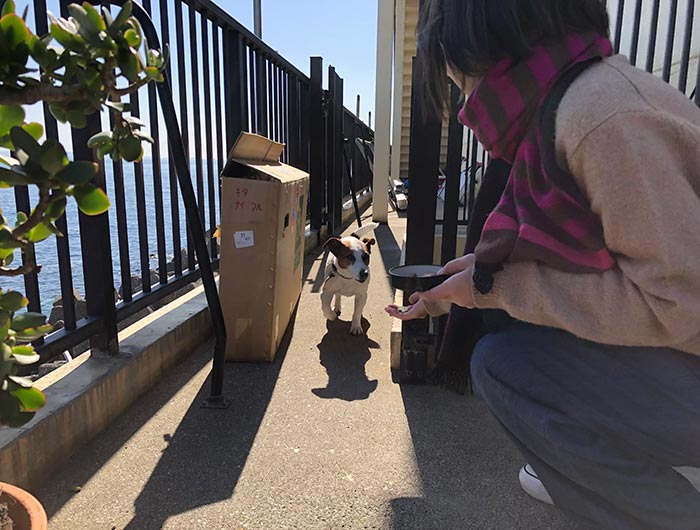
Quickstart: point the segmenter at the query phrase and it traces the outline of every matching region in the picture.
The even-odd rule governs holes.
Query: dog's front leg
[[[338,316],[331,308],[331,302],[333,298],[334,294],[325,290],[321,294],[321,299],[322,309],[323,313],[327,320],[331,321],[335,321]]]
[[[351,334],[356,336],[358,335],[362,335],[364,332],[362,328],[362,312],[366,304],[367,300],[367,294],[357,295],[356,294],[354,304],[354,311],[350,331]]]
[[[333,309],[335,313],[339,316],[340,316],[341,312],[341,298],[342,298],[340,294],[336,294],[335,296],[335,300]]]

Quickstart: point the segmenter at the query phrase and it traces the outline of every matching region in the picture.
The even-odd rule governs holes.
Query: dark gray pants
[[[477,391],[538,474],[557,506],[581,522],[597,530],[700,530],[700,494],[687,479],[674,470],[674,466],[700,467],[700,358],[671,349],[614,347],[585,341],[563,331],[523,324],[519,324],[485,336],[478,344],[472,358],[472,379]]]

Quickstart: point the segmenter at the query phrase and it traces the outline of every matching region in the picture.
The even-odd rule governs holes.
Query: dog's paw
[[[338,316],[339,315],[335,312],[330,310],[324,310],[324,314],[325,318],[329,321],[333,321],[337,320]]]
[[[350,334],[354,336],[359,336],[364,334],[364,330],[362,328],[361,324],[357,324],[353,323],[352,322],[350,330]]]

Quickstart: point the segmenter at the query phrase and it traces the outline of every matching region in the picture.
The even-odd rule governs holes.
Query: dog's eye
[[[350,263],[354,263],[356,261],[356,257],[352,254],[350,254],[347,259]]]
[[[362,258],[362,259],[365,264],[369,264],[370,258],[369,254],[367,253],[363,253]]]

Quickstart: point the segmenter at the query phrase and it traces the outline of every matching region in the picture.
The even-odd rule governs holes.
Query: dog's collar
[[[337,268],[335,264],[332,264],[332,267],[333,273],[330,274],[329,277],[330,278],[334,277],[336,274],[340,277],[347,280],[353,280],[357,281],[356,279],[351,276],[352,277],[346,277],[341,274],[340,273]]]

